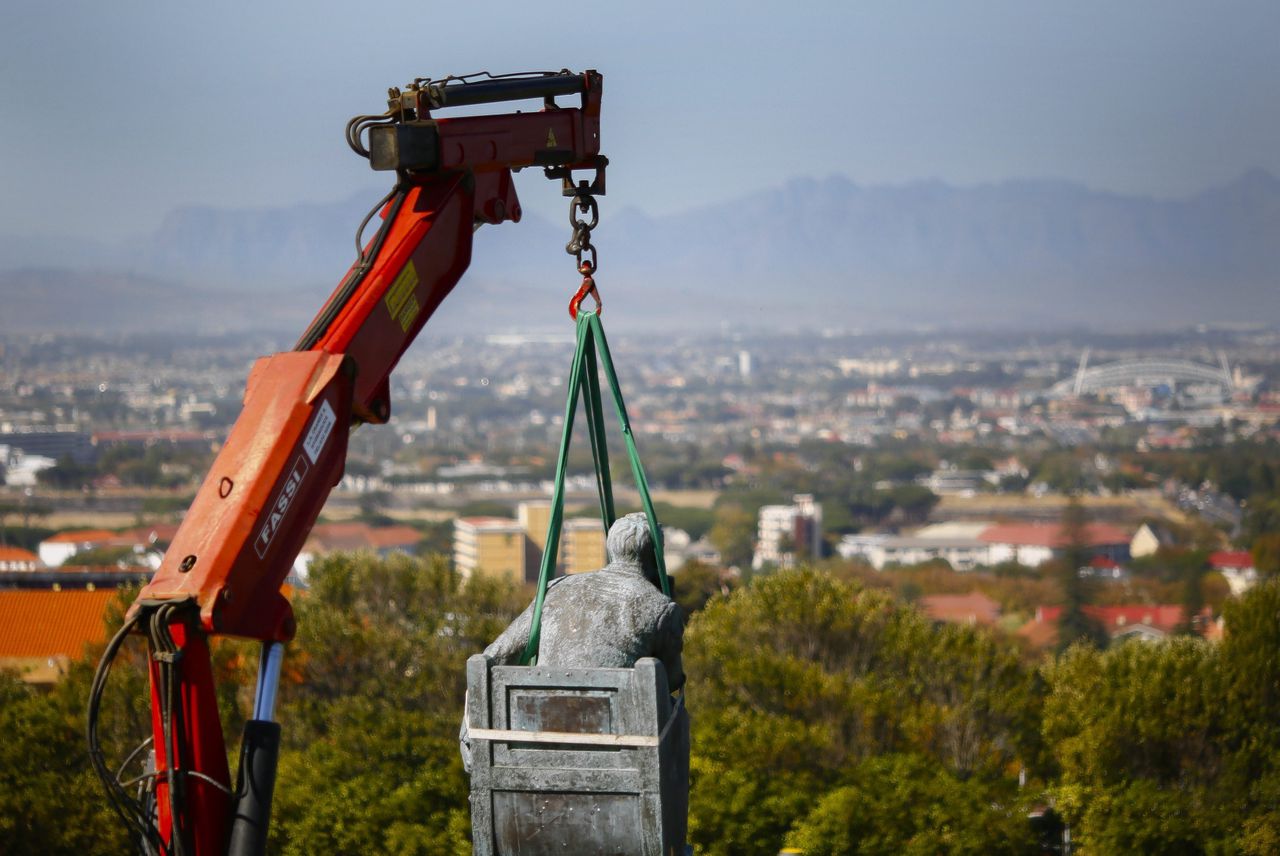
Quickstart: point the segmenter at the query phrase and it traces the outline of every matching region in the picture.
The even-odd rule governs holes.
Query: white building
[[[1222,574],[1233,596],[1239,596],[1257,584],[1258,575],[1252,555],[1249,551],[1222,551],[1211,554],[1209,559],[1211,567]]]
[[[760,509],[758,521],[758,539],[752,561],[752,568],[757,570],[769,564],[785,567],[793,566],[797,558],[815,558],[821,556],[823,529],[822,507],[811,494],[796,494],[791,505],[777,505],[765,506]]]
[[[37,485],[39,472],[54,467],[58,461],[50,457],[28,454],[19,449],[6,445],[0,445],[0,483],[15,487],[33,487]]]
[[[1028,567],[1037,567],[1047,561],[1064,555],[1074,546],[1081,548],[1092,558],[1099,556],[1122,563],[1128,560],[1132,532],[1106,523],[1090,522],[1075,536],[1080,544],[1073,544],[1073,536],[1060,524],[1022,523],[997,524],[990,526],[981,533],[981,539],[989,545],[989,562],[994,565],[1012,561]]]
[[[947,561],[954,570],[963,571],[990,564],[990,547],[979,535],[991,525],[985,522],[948,522],[924,527],[911,535],[897,536],[880,534],[866,535],[846,535],[836,549],[845,558],[862,558],[878,570],[891,566],[912,565],[939,559]]]
[[[1139,558],[1154,555],[1163,546],[1171,543],[1169,538],[1162,532],[1154,528],[1149,523],[1143,523],[1135,533],[1130,543],[1130,557]]]
[[[108,530],[74,530],[56,534],[40,542],[37,549],[41,562],[48,567],[59,567],[78,553],[108,546],[118,546],[121,542],[121,536]]]
[[[0,545],[0,571],[34,572],[40,568],[40,561],[37,555],[27,550],[15,547]]]

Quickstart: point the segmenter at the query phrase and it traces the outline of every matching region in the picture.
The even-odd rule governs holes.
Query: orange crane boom
[[[343,475],[349,430],[361,423],[385,423],[390,415],[389,378],[399,359],[470,264],[473,231],[481,225],[521,219],[511,171],[534,166],[563,181],[566,195],[603,194],[606,159],[599,154],[601,74],[566,72],[421,80],[390,92],[388,112],[352,119],[347,141],[378,170],[395,170],[398,183],[381,205],[381,226],[293,349],[257,360],[248,378],[243,410],[198,492],[158,571],[137,598],[103,658],[90,704],[89,742],[92,758],[117,809],[147,853],[210,856],[261,854],[265,845],[280,727],[272,718],[282,645],[296,632],[292,609],[279,590],[328,497]],[[106,766],[97,739],[97,704],[114,653],[129,633],[143,634],[149,640],[155,762],[151,809],[124,792]],[[255,709],[242,741],[238,780],[232,783],[209,660],[208,638],[219,634],[264,642]],[[437,119],[444,108],[533,98],[544,101],[541,111]],[[579,95],[578,106],[559,106],[556,97]],[[578,170],[593,170],[592,180],[572,183]]]

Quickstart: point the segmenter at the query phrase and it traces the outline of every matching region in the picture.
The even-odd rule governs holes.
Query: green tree
[[[672,573],[673,597],[683,610],[686,620],[695,613],[701,610],[714,597],[728,593],[730,589],[729,581],[720,568],[692,560],[687,562],[676,572]]]
[[[1049,568],[1060,584],[1063,602],[1059,622],[1059,650],[1064,650],[1078,642],[1104,647],[1107,641],[1105,629],[1084,610],[1092,601],[1092,582],[1080,575],[1080,570],[1089,564],[1090,552],[1087,542],[1087,513],[1078,496],[1073,494],[1063,512],[1061,527],[1066,544],[1062,557]]]
[[[664,525],[673,527],[683,530],[689,534],[692,540],[696,540],[707,534],[714,522],[714,514],[712,510],[703,508],[678,506],[663,502],[655,502],[655,510],[658,520]]]
[[[724,565],[742,567],[750,565],[752,557],[756,527],[755,516],[740,505],[726,504],[715,509],[713,522],[707,537],[719,552]]]
[[[972,628],[933,625],[914,610],[896,605],[886,593],[866,590],[805,568],[760,578],[726,598],[714,600],[691,624],[686,637],[686,663],[695,696],[690,837],[707,854],[775,854],[790,829],[805,820],[823,795],[844,785],[856,786],[859,766],[869,759],[898,752],[922,757],[931,770],[969,782],[981,793],[1003,793],[1011,789],[1010,771],[1039,757],[1036,681],[1021,666],[1014,648]],[[910,782],[903,782],[893,800],[911,800]]]
[[[922,523],[927,519],[929,514],[939,501],[939,497],[927,488],[916,485],[906,485],[892,488],[887,494],[887,498],[893,508],[899,509],[906,521],[916,523]]]
[[[289,856],[360,853],[431,854],[470,854],[467,779],[461,767],[456,736],[461,709],[430,713],[415,709],[398,709],[386,699],[356,698],[325,707],[325,736],[282,754],[273,814],[274,852]]]
[[[42,485],[58,489],[71,490],[78,490],[88,485],[98,473],[91,467],[77,463],[68,456],[63,456],[56,465],[37,473],[37,480]]]
[[[294,854],[367,852],[372,853],[447,854],[469,852],[468,786],[459,761],[457,734],[462,713],[466,658],[484,648],[524,606],[523,595],[510,585],[477,575],[464,585],[442,556],[420,560],[397,554],[381,560],[367,554],[335,554],[312,566],[309,593],[297,602],[299,632],[285,663],[292,663],[293,677],[282,689],[281,721],[286,723],[272,837],[273,853]]]
[[[83,703],[70,704],[67,690],[43,694],[28,687],[13,673],[0,672],[0,731],[6,736],[0,742],[0,838],[5,856],[45,856],[56,853],[72,853],[91,856],[123,853],[130,847],[121,824],[108,807],[96,777],[91,773],[84,748]]]
[[[848,775],[849,783],[827,793],[787,837],[787,844],[810,856],[845,856],[849,854],[975,854],[1030,854],[1036,852],[1024,812],[1011,809],[1018,804],[1016,789],[1009,784],[962,778],[923,755],[892,754],[866,759]]]
[[[1252,545],[1264,536],[1280,532],[1280,496],[1256,495],[1249,499],[1243,519],[1241,536],[1244,543]]]
[[[1090,853],[1273,853],[1280,838],[1280,694],[1280,583],[1270,582],[1225,605],[1226,638],[1217,646],[1195,638],[1178,638],[1156,645],[1125,643],[1103,652],[1077,646],[1045,671],[1050,691],[1044,710],[1043,733],[1061,770],[1055,789],[1060,809],[1071,823],[1077,838]]]
[[[1257,535],[1253,540],[1251,551],[1254,565],[1260,575],[1267,577],[1275,577],[1280,576],[1280,529]]]
[[[1223,762],[1222,681],[1214,650],[1204,641],[1185,637],[1154,646],[1127,642],[1103,653],[1080,645],[1072,649],[1046,673],[1052,690],[1045,706],[1043,730],[1060,768],[1059,805],[1078,836],[1095,853],[1188,852],[1189,842],[1223,838],[1231,832],[1217,821],[1224,794],[1214,787]]]
[[[1210,569],[1209,555],[1206,551],[1196,550],[1188,553],[1182,568],[1182,605],[1185,618],[1183,624],[1178,628],[1178,632],[1185,634],[1197,633],[1201,613],[1205,605],[1204,581]]]

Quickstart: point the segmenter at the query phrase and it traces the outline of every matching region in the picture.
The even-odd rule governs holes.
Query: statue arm
[[[678,604],[672,602],[665,609],[659,621],[655,641],[655,654],[663,663],[667,673],[669,688],[673,693],[682,688],[685,682],[682,659],[684,623],[682,611]]]
[[[498,638],[482,652],[493,660],[493,665],[519,665],[531,632],[534,605],[532,602],[503,632]],[[566,578],[560,577],[550,580],[547,591],[548,597]],[[544,600],[544,622],[547,607]]]
[[[533,605],[531,604],[484,650],[484,654],[492,659],[494,665],[518,665],[528,642],[532,623]]]

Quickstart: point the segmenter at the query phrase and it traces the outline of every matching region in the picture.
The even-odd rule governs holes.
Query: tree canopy
[[[1127,641],[1101,651],[1082,643],[1041,663],[1029,662],[1008,636],[979,628],[935,624],[890,593],[808,568],[758,577],[730,594],[716,592],[690,620],[686,636],[687,693],[693,724],[690,836],[699,854],[776,854],[785,844],[807,853],[1041,853],[1055,842],[1039,839],[1027,816],[1053,802],[1083,854],[1280,852],[1280,582],[1270,582],[1225,605],[1226,636],[1219,644],[1185,636],[1154,644]],[[284,733],[270,848],[277,854],[469,853],[468,787],[456,746],[467,656],[483,648],[525,604],[526,592],[481,577],[464,584],[443,560],[364,555],[332,556],[313,565],[310,591],[296,599],[300,633],[287,652],[279,713]],[[0,673],[0,838],[6,854],[116,854],[129,846],[87,764],[83,742],[84,705],[96,652],[90,651],[52,691],[41,692]],[[143,652],[131,643],[114,672],[103,715],[109,757],[120,760],[150,728]],[[213,654],[227,734],[237,735],[251,697],[252,645],[219,641]],[[117,627],[127,591],[107,619]]]

